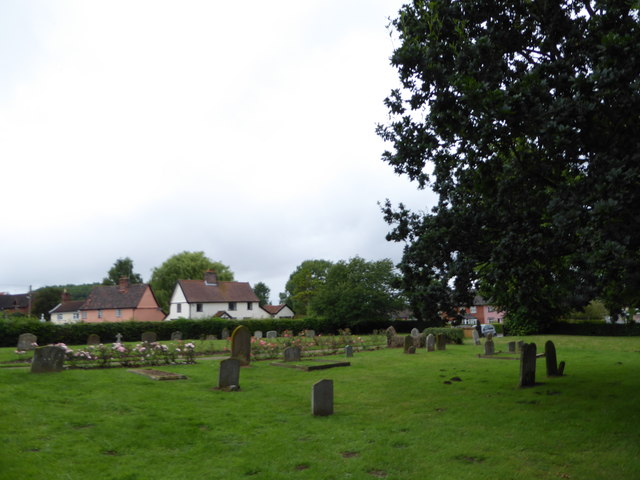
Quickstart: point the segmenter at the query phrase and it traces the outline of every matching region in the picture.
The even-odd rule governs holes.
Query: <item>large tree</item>
[[[270,288],[263,282],[258,282],[254,285],[253,290],[254,292],[259,299],[259,305],[262,306],[270,304]]]
[[[108,272],[102,283],[104,285],[117,285],[122,277],[126,277],[131,284],[136,284],[143,283],[142,277],[133,271],[133,260],[128,257],[117,259],[113,266]]]
[[[178,280],[197,279],[204,279],[204,273],[209,270],[215,271],[219,281],[230,281],[234,280],[234,275],[230,268],[220,262],[211,260],[202,252],[191,252],[185,251],[172,256],[161,265],[153,269],[152,275],[150,283],[160,305],[165,311],[168,309],[170,298],[174,288]]]
[[[290,276],[285,286],[285,302],[298,315],[305,315],[309,304],[311,300],[317,292],[319,287],[324,284],[328,271],[333,264],[331,261],[315,259],[303,261]],[[281,301],[284,299],[281,294]]]
[[[33,293],[32,315],[39,317],[43,314],[47,319],[49,316],[49,311],[59,304],[62,299],[63,290],[61,287],[51,286],[36,289]]]
[[[599,1],[435,0],[427,2],[417,0],[403,7],[390,25],[400,41],[390,61],[398,70],[402,88],[393,91],[386,101],[390,116],[389,124],[378,127],[378,134],[394,146],[382,156],[400,174],[408,175],[420,188],[431,187],[439,196],[438,204],[428,214],[418,214],[386,201],[385,218],[394,227],[387,238],[406,243],[401,268],[407,293],[417,311],[426,318],[469,300],[470,290],[477,289],[506,311],[511,329],[523,333],[540,330],[557,317],[600,297],[611,310],[640,305],[640,49],[640,25],[637,1]]]

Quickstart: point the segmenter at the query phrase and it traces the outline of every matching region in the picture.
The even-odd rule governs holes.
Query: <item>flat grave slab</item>
[[[319,370],[328,369],[336,367],[343,367],[350,366],[352,363],[345,361],[335,361],[319,360],[312,359],[308,360],[305,360],[304,363],[283,362],[276,362],[270,363],[271,366],[275,366],[296,369],[306,371],[312,371]]]
[[[157,370],[151,369],[130,369],[129,372],[136,374],[145,376],[154,380],[186,380],[187,378],[185,375]]]

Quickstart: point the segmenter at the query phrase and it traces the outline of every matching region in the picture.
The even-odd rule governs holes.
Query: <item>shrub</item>
[[[423,333],[425,336],[431,334],[435,335],[440,334],[444,334],[447,339],[447,343],[459,344],[463,344],[464,333],[463,329],[459,328],[439,327],[428,327],[423,330]]]

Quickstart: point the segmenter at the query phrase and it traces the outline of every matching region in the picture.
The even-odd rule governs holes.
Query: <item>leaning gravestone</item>
[[[512,342],[508,342],[508,352],[511,353],[515,353],[516,351],[516,342],[514,341],[510,341]]]
[[[520,377],[519,386],[524,387],[535,386],[536,357],[536,343],[524,343],[522,349],[520,361]]]
[[[301,351],[300,347],[295,346],[292,346],[285,348],[283,352],[285,362],[298,361],[300,361],[301,357]]]
[[[353,348],[351,345],[347,345],[346,347],[345,345],[345,356],[348,358],[353,357]]]
[[[431,333],[427,335],[426,340],[426,347],[427,351],[431,352],[435,351],[435,336]]]
[[[178,341],[182,340],[182,332],[180,331],[173,331],[171,335],[171,340],[174,341]]]
[[[27,351],[36,349],[37,345],[37,337],[30,333],[22,333],[18,339],[17,350],[23,351]]]
[[[415,350],[413,338],[411,335],[407,335],[404,339],[404,353],[410,353],[409,351],[411,347],[414,347],[414,351]]]
[[[262,339],[263,337],[263,332],[261,331],[255,331],[254,333],[254,337],[257,339]]]
[[[272,339],[273,338],[277,338],[277,331],[273,331],[273,330],[271,331],[267,331],[266,334],[266,338]]]
[[[228,389],[235,386],[235,387],[239,388],[240,362],[237,358],[230,358],[220,362],[220,366],[218,382],[218,389]]]
[[[485,355],[494,355],[495,353],[495,346],[491,335],[490,333],[485,341],[484,348]]]
[[[142,342],[145,342],[152,343],[157,341],[157,336],[155,332],[151,331],[148,331],[143,333],[141,338]]]
[[[221,339],[223,340],[227,340],[225,339],[229,338],[229,332],[228,328],[225,327],[222,331],[221,334]]]
[[[41,373],[58,372],[62,371],[65,357],[65,349],[58,346],[47,346],[35,349],[31,365],[31,373]]]
[[[437,334],[436,337],[436,346],[437,350],[445,350],[446,348],[446,336],[443,334]]]
[[[312,414],[315,416],[327,416],[333,414],[333,380],[324,379],[314,384],[312,388]]]
[[[394,339],[397,335],[397,333],[394,327],[392,326],[391,326],[386,329],[387,345],[387,347],[393,347],[394,345]]]
[[[556,351],[553,342],[549,340],[545,344],[545,353],[546,367],[547,377],[551,377],[560,376],[558,371]]]
[[[481,345],[479,333],[478,333],[477,329],[474,328],[472,332],[472,336],[474,341],[474,344],[477,346]]]
[[[235,328],[231,336],[231,358],[237,358],[240,362],[241,366],[247,366],[250,364],[251,348],[251,335],[249,329],[245,326],[241,325]]]
[[[90,334],[87,339],[87,345],[99,345],[100,343],[100,336],[96,334]]]

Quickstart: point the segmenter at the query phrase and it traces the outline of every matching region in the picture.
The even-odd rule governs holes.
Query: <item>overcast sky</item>
[[[0,5],[0,137],[2,225],[0,229],[0,292],[21,293],[44,286],[100,282],[118,258],[131,257],[135,270],[148,282],[153,268],[181,251],[203,251],[210,259],[229,265],[237,281],[266,282],[274,302],[297,265],[308,259],[347,260],[357,255],[369,260],[400,259],[402,246],[384,240],[388,230],[377,203],[387,198],[423,210],[431,207],[434,197],[397,175],[380,158],[386,146],[375,134],[375,125],[388,119],[383,100],[399,81],[388,60],[396,43],[385,27],[404,2],[392,0],[287,0],[230,2],[138,0],[76,1],[1,0]]]

